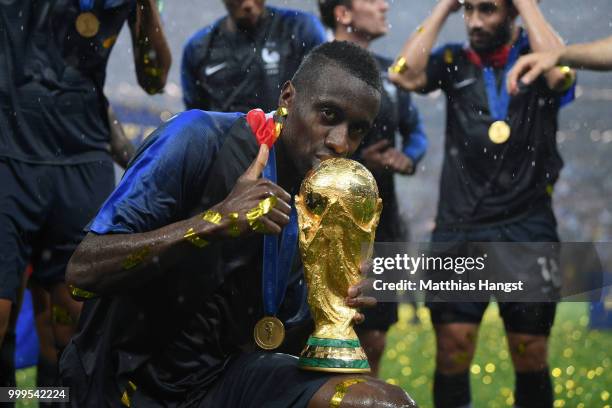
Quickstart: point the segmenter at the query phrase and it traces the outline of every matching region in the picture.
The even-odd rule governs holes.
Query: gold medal
[[[278,348],[283,342],[285,335],[285,331],[283,323],[277,318],[273,316],[265,316],[256,323],[254,330],[254,337],[255,341],[260,348],[267,350],[272,350]]]
[[[76,29],[80,35],[86,38],[90,38],[95,36],[98,32],[100,23],[97,17],[91,12],[84,12],[79,14],[75,22]]]
[[[489,128],[488,134],[491,141],[496,144],[501,144],[506,142],[509,138],[511,133],[511,129],[509,125],[504,121],[499,120],[494,122],[493,122]]]

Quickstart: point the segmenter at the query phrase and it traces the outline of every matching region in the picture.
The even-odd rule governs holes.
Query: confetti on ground
[[[559,306],[550,344],[550,368],[553,381],[554,407],[610,407],[612,400],[612,372],[609,348],[612,343],[612,331],[597,331],[588,329],[588,305],[581,303],[564,303]],[[401,306],[400,311],[400,321],[390,330],[381,371],[381,377],[389,383],[398,385],[406,389],[422,408],[432,407],[431,394],[435,355],[435,341],[427,308],[420,308],[417,313],[422,324],[415,325],[410,323],[414,316],[412,306]],[[470,368],[473,404],[478,407],[511,407],[514,403],[514,378],[511,360],[503,339],[503,328],[496,305],[491,305],[485,314],[479,335],[477,352]],[[29,389],[35,386],[35,368],[18,371],[18,385]],[[35,407],[37,403],[31,402],[16,407]]]
[[[588,305],[583,303],[565,303],[559,305],[550,343],[550,367],[553,384],[555,407],[603,407],[612,403],[612,372],[609,346],[612,342],[612,331],[588,330]],[[435,357],[435,341],[427,308],[420,308],[417,313],[422,323],[418,325],[410,323],[414,316],[412,306],[401,306],[400,311],[400,321],[390,330],[381,370],[382,378],[404,388],[424,408],[432,407],[431,391]],[[470,369],[473,405],[479,407],[511,407],[514,403],[514,377],[511,359],[506,347],[502,323],[494,303],[486,312],[479,335],[477,352]]]

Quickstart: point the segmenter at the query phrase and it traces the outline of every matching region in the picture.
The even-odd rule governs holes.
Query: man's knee
[[[330,408],[328,407],[357,408],[376,407],[383,406],[391,408],[412,408],[417,406],[408,393],[399,387],[388,384],[372,377],[355,375],[356,376],[342,375],[330,379],[318,390],[309,403],[309,408]]]
[[[515,370],[520,372],[531,371],[538,371],[547,367],[547,347],[548,337],[541,335],[532,335],[526,334],[508,333],[508,342]]]
[[[473,357],[475,348],[478,326],[473,324],[456,323],[450,324],[435,325],[437,350],[436,359],[437,369],[444,374],[454,374],[466,371],[468,369]]]

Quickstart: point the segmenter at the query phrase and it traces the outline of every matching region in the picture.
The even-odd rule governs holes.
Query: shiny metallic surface
[[[352,320],[356,310],[345,304],[348,288],[361,280],[360,264],[371,255],[375,232],[382,208],[376,183],[371,173],[362,165],[354,161],[346,159],[330,159],[322,162],[306,176],[296,200],[296,204],[298,216],[300,249],[309,291],[308,300],[315,325],[313,337],[345,340],[358,338],[352,327]]]

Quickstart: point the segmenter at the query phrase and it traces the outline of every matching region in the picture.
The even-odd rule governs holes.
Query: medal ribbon
[[[79,0],[80,7],[81,13],[87,12],[91,12],[94,8],[96,0]],[[106,9],[116,7],[126,2],[125,0],[104,0],[104,8]],[[158,8],[160,11],[160,13],[163,8],[163,0],[157,0],[158,4]]]
[[[288,278],[293,262],[296,250],[298,237],[297,222],[297,212],[292,202],[289,224],[283,228],[281,236],[279,249],[279,239],[277,235],[268,234],[264,235],[263,252],[262,292],[265,316],[276,316],[285,294]],[[263,171],[263,176],[273,182],[277,183],[277,174],[274,144],[278,136],[277,124],[271,115],[266,115],[261,109],[255,109],[247,112],[246,119],[259,144],[266,144],[269,148],[269,156],[267,164]]]
[[[519,40],[511,49],[506,63],[504,69],[499,91],[497,86],[494,68],[490,66],[483,66],[483,74],[490,112],[492,117],[496,120],[501,120],[505,122],[510,101],[510,96],[507,91],[506,86],[506,78],[508,73],[516,62],[523,47],[523,43],[525,38],[521,32]]]
[[[81,12],[90,12],[94,7],[95,0],[79,0]]]
[[[293,263],[298,236],[297,229],[297,214],[296,209],[292,202],[291,214],[289,224],[283,228],[280,243],[280,250],[278,244],[279,239],[277,235],[267,234],[264,237],[264,246],[262,287],[263,291],[264,309],[265,316],[276,316],[279,308],[284,298],[289,273]],[[277,182],[275,150],[272,146],[267,164],[263,171],[263,176],[273,182]]]

